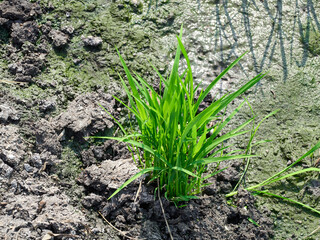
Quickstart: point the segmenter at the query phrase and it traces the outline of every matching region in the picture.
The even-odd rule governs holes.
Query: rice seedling
[[[312,155],[316,150],[320,148],[320,141],[314,146],[306,153],[294,162],[287,167],[275,174],[270,177],[264,181],[258,184],[248,187],[244,188],[245,190],[254,192],[255,193],[261,195],[278,198],[301,206],[320,215],[320,211],[305,204],[296,200],[272,193],[265,189],[263,190],[259,190],[262,188],[268,185],[278,182],[287,178],[292,177],[296,175],[308,172],[320,172],[320,169],[315,167],[311,167],[299,170],[294,171],[290,173],[285,173],[291,170],[292,170],[294,166],[300,162],[308,156]],[[227,194],[226,197],[230,197],[236,195],[238,191],[235,188],[231,193]]]
[[[233,100],[260,81],[264,74],[259,74],[234,92],[215,100],[204,111],[198,112],[200,104],[218,82],[233,66],[237,64],[244,54],[237,59],[218,76],[206,89],[202,90],[198,98],[194,97],[199,87],[194,84],[192,72],[188,55],[182,42],[182,27],[179,36],[177,36],[178,44],[174,61],[170,76],[166,79],[153,67],[160,80],[160,88],[164,84],[164,91],[157,92],[141,77],[137,73],[131,74],[118,50],[119,57],[124,69],[129,85],[129,89],[123,78],[119,75],[128,97],[129,104],[126,104],[115,96],[113,97],[126,107],[135,117],[140,131],[129,135],[124,127],[106,111],[115,121],[123,132],[125,137],[95,137],[97,138],[114,139],[128,144],[133,156],[137,154],[137,159],[133,158],[141,171],[132,177],[114,192],[109,199],[115,195],[134,180],[144,175],[148,175],[148,180],[159,182],[158,190],[164,193],[165,197],[175,202],[188,200],[196,197],[201,191],[203,187],[208,185],[207,179],[223,170],[218,170],[211,173],[206,173],[208,164],[214,163],[218,164],[223,161],[254,157],[249,154],[238,154],[234,152],[224,153],[231,146],[225,146],[224,141],[249,132],[251,130],[244,130],[246,126],[252,122],[253,118],[246,121],[230,131],[225,133],[225,127],[244,105],[246,101],[242,102],[230,115],[225,118],[223,111]],[[179,65],[181,52],[187,64],[186,68],[180,76],[179,71]],[[209,122],[214,122],[213,126],[208,126]]]

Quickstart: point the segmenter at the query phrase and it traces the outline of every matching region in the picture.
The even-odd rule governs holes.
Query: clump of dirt
[[[9,37],[10,43],[6,48],[6,57],[9,63],[8,68],[9,72],[15,76],[15,80],[19,82],[32,82],[34,77],[40,74],[46,65],[46,57],[50,50],[49,43],[53,44],[53,47],[60,48],[65,47],[69,41],[73,31],[68,28],[64,27],[63,31],[52,29],[50,20],[44,24],[39,25],[36,20],[40,18],[43,13],[42,9],[38,3],[32,3],[26,0],[7,0],[0,3],[0,27],[7,33],[7,37]]]
[[[10,1],[4,1],[0,3],[0,27],[5,28],[11,38],[11,44],[7,48],[7,59],[12,63],[8,65],[9,72],[16,76],[15,81],[30,82],[33,77],[39,74],[44,65],[45,57],[47,53],[46,46],[43,44],[39,44],[36,47],[36,43],[39,39],[40,33],[39,28],[35,20],[43,13],[39,5],[39,4],[30,2],[25,0],[14,0]]]
[[[17,21],[18,20],[23,21],[34,20],[35,18],[36,17],[42,13],[42,11],[38,3],[32,3],[28,1],[24,0],[8,0],[6,1],[2,1],[0,4],[1,7],[0,10],[1,20],[3,22]]]
[[[54,237],[58,239],[117,239],[104,225],[102,221],[95,217],[91,219],[89,212],[81,212],[76,206],[77,204],[64,189],[75,187],[74,192],[79,195],[83,195],[84,189],[80,186],[74,187],[71,182],[64,181],[63,175],[59,176],[59,166],[63,166],[65,160],[62,156],[64,142],[72,137],[79,142],[87,134],[91,135],[97,132],[113,126],[111,121],[96,103],[97,102],[113,113],[114,102],[109,94],[93,93],[80,96],[73,101],[67,110],[56,117],[47,120],[43,118],[35,122],[27,122],[31,127],[29,134],[35,137],[34,142],[26,142],[22,136],[25,132],[21,132],[19,115],[14,106],[15,100],[5,95],[0,96],[1,102],[5,103],[0,105],[0,135],[1,139],[0,146],[0,219],[0,235],[6,239],[50,239]],[[78,118],[84,114],[88,115],[85,119]]]
[[[42,119],[33,125],[32,128],[31,134],[35,136],[35,152],[40,158],[42,163],[46,162],[47,166],[54,166],[59,165],[62,151],[63,143],[71,139],[81,144],[85,143],[84,137],[91,136],[99,132],[110,131],[114,126],[111,117],[109,117],[97,103],[98,103],[110,112],[114,112],[115,102],[111,95],[101,92],[99,93],[93,93],[81,95],[69,104],[67,110],[56,117],[48,120]]]
[[[216,179],[213,179],[214,184],[205,190],[203,195],[198,199],[185,203],[185,207],[177,207],[171,202],[162,197],[163,207],[174,239],[270,239],[273,235],[273,223],[270,217],[270,212],[266,209],[261,212],[256,209],[254,203],[255,201],[252,195],[245,191],[240,191],[236,198],[235,206],[228,205],[224,196],[224,192],[230,191],[239,178],[237,169],[240,164],[235,164],[222,175]],[[138,171],[132,159],[123,159],[115,160],[112,158],[98,164],[94,163],[90,166],[83,170],[77,181],[86,188],[86,196],[82,199],[82,203],[85,208],[92,209],[98,211],[117,228],[123,232],[128,236],[140,239],[169,239],[169,235],[162,212],[159,201],[155,196],[155,186],[144,183],[139,187],[139,182],[137,179],[124,189],[109,201],[106,200],[113,192]],[[89,150],[94,153],[94,147]]]
[[[4,105],[0,105],[0,123],[7,123],[13,121],[18,121],[20,119],[20,115],[18,111],[12,106],[11,106],[8,104],[2,104]]]
[[[216,179],[214,185],[204,191],[204,194],[198,199],[185,203],[184,207],[177,207],[171,202],[162,197],[163,207],[174,239],[270,239],[273,235],[273,223],[270,217],[270,212],[266,209],[261,212],[256,209],[254,203],[255,201],[252,195],[245,191],[240,191],[236,198],[235,202],[236,206],[228,205],[223,193],[227,190],[230,191],[232,187],[226,184],[226,182],[235,178],[234,174],[238,165],[236,163],[235,167],[230,167],[223,177]],[[137,172],[136,166],[131,159],[120,159],[116,161],[112,160],[105,160],[98,165],[94,164],[84,170],[78,178],[78,182],[84,186],[86,190],[86,196],[82,199],[82,203],[85,208],[92,209],[98,211],[117,228],[123,232],[128,236],[140,239],[169,239],[169,235],[162,212],[159,201],[155,196],[155,186],[145,184],[144,182],[139,192],[139,181],[136,180],[115,196],[112,200],[107,201],[107,197],[111,195],[121,184],[127,180]],[[256,221],[256,226],[252,221]]]
[[[85,137],[91,136],[105,129],[112,129],[114,126],[110,116],[102,109],[105,108],[109,112],[114,112],[113,108],[115,105],[115,100],[111,95],[101,92],[97,93],[91,93],[82,95],[78,97],[73,101],[69,104],[68,108],[65,112],[61,114],[55,119],[56,125],[56,130],[65,130],[67,134],[78,137],[78,139]],[[102,107],[98,106],[101,105]]]
[[[1,218],[0,225],[0,235],[5,239],[40,239],[48,233],[58,233],[65,234],[65,233],[82,236],[86,236],[86,226],[82,223],[86,222],[86,217],[82,212],[77,212],[73,206],[69,203],[70,201],[69,197],[62,192],[59,187],[44,171],[41,159],[34,154],[28,157],[27,150],[27,146],[19,134],[19,129],[15,126],[0,126],[0,134],[1,138],[0,147],[0,200],[0,214]]]
[[[90,148],[82,151],[81,154],[82,164],[83,162],[84,167],[88,167],[92,165],[93,164],[98,164],[104,160],[107,159],[111,159],[114,161],[118,160],[122,158],[127,158],[131,156],[131,154],[128,149],[125,143],[120,143],[114,140],[109,140],[111,141],[105,141],[102,145],[94,146],[90,146]]]

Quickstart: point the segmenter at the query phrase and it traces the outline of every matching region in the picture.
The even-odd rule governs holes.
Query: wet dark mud
[[[205,190],[204,194],[199,199],[191,201],[187,203],[180,203],[180,207],[165,199],[161,198],[169,226],[174,239],[271,239],[273,235],[273,223],[270,217],[270,213],[266,208],[262,211],[258,211],[254,204],[255,201],[253,196],[247,192],[243,191],[239,193],[233,206],[228,205],[223,194],[224,191],[230,191],[232,186],[227,179],[234,178],[234,172],[231,170],[218,180],[215,178],[216,184]],[[81,185],[85,186],[88,194],[81,202],[87,208],[92,208],[98,211],[116,227],[130,237],[137,239],[168,239],[170,238],[161,209],[159,200],[155,196],[155,190],[154,186],[146,186],[144,182],[138,193],[139,185],[139,181],[134,182],[115,197],[109,201],[104,201],[108,196],[121,185],[124,180],[128,179],[128,175],[134,174],[137,170],[130,159],[114,161],[110,160],[103,161],[99,167],[93,166],[86,168],[80,175],[78,180]],[[254,219],[260,227],[249,221]]]

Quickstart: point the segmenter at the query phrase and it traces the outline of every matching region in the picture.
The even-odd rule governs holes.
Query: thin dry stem
[[[310,237],[319,231],[320,231],[320,225],[318,228],[313,231],[308,235],[304,238],[302,239],[306,239]]]
[[[157,179],[158,183],[158,196],[160,204],[164,218],[166,224],[170,237],[171,240],[173,240],[173,239],[169,225],[166,218],[165,213],[161,199],[160,192],[160,188],[159,179]]]
[[[142,182],[142,180],[140,180],[139,187],[136,194],[134,201],[135,204],[136,202],[138,197],[140,192],[141,192]]]
[[[113,226],[101,213],[102,212],[98,211],[99,215],[105,220],[103,221],[106,221],[110,227],[120,233],[122,236],[132,240],[139,240],[136,238],[130,237],[128,236],[122,231]]]

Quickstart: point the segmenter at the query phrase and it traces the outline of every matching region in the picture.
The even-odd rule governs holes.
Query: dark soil
[[[96,216],[92,219],[90,213],[82,210],[77,201],[84,196],[85,189],[73,184],[70,178],[77,174],[73,169],[75,163],[70,159],[64,161],[62,156],[64,147],[68,139],[73,138],[79,145],[84,141],[83,136],[112,127],[113,123],[102,113],[97,105],[85,108],[81,105],[83,101],[90,105],[90,101],[99,101],[109,110],[113,105],[110,95],[104,95],[94,94],[81,96],[74,101],[78,105],[69,109],[55,118],[47,120],[43,118],[35,122],[21,122],[14,107],[10,106],[9,102],[14,106],[19,100],[10,98],[0,93],[1,104],[0,151],[0,213],[1,217],[0,224],[0,239],[52,239],[50,234],[57,234],[54,239],[115,239],[112,233],[105,230],[105,226]],[[78,114],[84,116],[81,111],[88,111],[85,119],[80,118]],[[74,195],[68,194],[71,190]],[[29,142],[25,141],[26,135]],[[108,150],[106,145],[106,154]]]
[[[181,208],[163,198],[161,199],[168,223],[174,239],[270,239],[273,235],[272,227],[273,223],[269,217],[270,213],[266,208],[263,212],[259,212],[254,205],[254,197],[247,192],[241,190],[236,198],[233,206],[227,204],[223,192],[230,189],[230,182],[224,182],[222,179],[234,177],[228,175],[235,173],[231,166],[229,171],[224,173],[224,177],[217,181],[209,188],[205,190],[203,195],[198,199],[184,203],[180,203]],[[139,188],[139,182],[133,183],[109,201],[106,201],[107,196],[119,187],[128,176],[133,175],[136,171],[131,159],[113,161],[107,160],[102,162],[98,167],[94,165],[84,170],[80,175],[78,180],[80,184],[84,185],[87,191],[87,195],[82,202],[83,206],[100,211],[102,215],[116,227],[128,236],[138,239],[170,239],[169,235],[159,201],[155,196],[154,187],[142,184],[141,191],[137,192]],[[259,227],[250,222],[251,219],[257,222]]]
[[[135,181],[115,197],[107,201],[108,196],[131,176],[138,171],[125,145],[110,141],[94,142],[84,138],[95,134],[112,135],[118,131],[114,122],[101,108],[98,103],[119,119],[122,111],[111,96],[102,90],[77,96],[67,87],[44,83],[33,80],[46,66],[46,57],[51,47],[60,50],[66,46],[72,37],[73,30],[69,28],[53,30],[50,22],[39,26],[35,19],[51,9],[41,9],[39,5],[25,0],[8,0],[0,2],[0,27],[9,34],[5,57],[9,64],[8,69],[16,81],[29,83],[41,88],[51,88],[55,93],[55,99],[38,100],[36,96],[29,101],[22,100],[17,96],[0,89],[0,239],[126,239],[123,233],[115,231],[100,218],[98,211],[118,229],[134,239],[169,239],[168,229],[165,224],[159,201],[154,194],[154,186],[143,183],[138,195],[139,182]],[[164,198],[161,199],[170,228],[174,239],[270,239],[273,235],[273,226],[268,210],[259,211],[255,208],[253,196],[242,190],[231,204],[227,204],[224,194],[232,189],[238,178],[238,165],[234,165],[216,179],[212,179],[214,183],[199,199],[188,202],[182,207],[178,207]],[[60,110],[67,101],[68,105],[64,112]],[[60,108],[56,115],[52,114],[58,106]],[[256,222],[260,226],[255,225],[252,220]]]

